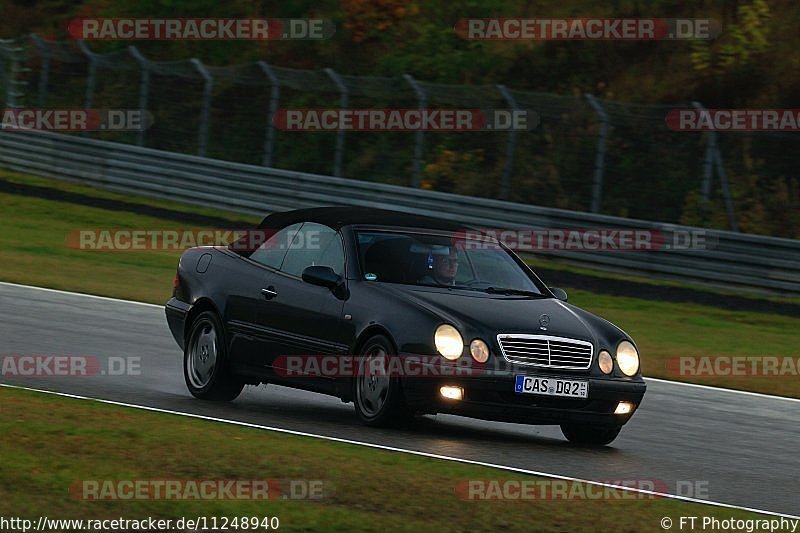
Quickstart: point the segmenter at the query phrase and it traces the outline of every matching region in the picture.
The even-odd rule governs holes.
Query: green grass
[[[50,518],[170,518],[206,516],[278,516],[282,529],[294,530],[447,531],[490,530],[549,531],[629,531],[658,530],[661,517],[710,516],[752,519],[766,516],[661,498],[637,498],[549,500],[466,500],[456,492],[456,486],[466,480],[533,480],[528,476],[493,469],[218,423],[0,387],[0,455],[0,516],[16,516],[34,520],[43,514]],[[188,500],[84,500],[69,489],[83,480],[319,480],[323,481],[323,498],[311,500],[250,501],[246,500],[192,501]]]
[[[4,230],[0,238],[0,280],[161,304],[170,297],[173,277],[180,251],[86,251],[67,247],[67,236],[74,230],[91,228],[188,229],[186,224],[142,215],[11,194],[0,194],[0,222]],[[599,294],[565,287],[570,294],[570,301],[615,323],[634,337],[642,352],[645,376],[694,382],[771,394],[800,397],[800,382],[797,375],[770,377],[706,377],[672,375],[666,366],[671,358],[683,356],[798,356],[797,348],[800,344],[800,320],[792,317],[745,311],[732,311],[693,304],[665,302]],[[81,185],[60,185],[76,192],[119,198],[115,193],[99,192]],[[127,201],[155,205],[159,203],[130,196],[120,196]],[[205,209],[204,214],[237,218],[242,216]],[[194,207],[177,204],[165,204],[171,208],[194,213]],[[49,186],[53,180],[14,177]]]
[[[0,261],[3,265],[2,280],[163,304],[171,294],[171,282],[181,251],[87,251],[67,247],[67,236],[74,230],[97,228],[124,228],[175,229],[186,228],[185,224],[145,216],[23,196],[0,194],[0,222],[4,230],[0,240]]]

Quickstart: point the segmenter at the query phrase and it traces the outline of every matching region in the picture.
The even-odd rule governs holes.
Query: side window
[[[457,258],[459,266],[455,279],[456,284],[461,284],[470,282],[476,280],[476,274],[472,263],[466,253],[463,247],[457,247]]]
[[[294,240],[296,234],[300,229],[303,223],[295,223],[275,233],[260,246],[250,255],[250,259],[259,263],[275,269],[279,269],[283,261],[290,243]]]
[[[305,223],[295,237],[291,244],[281,267],[282,271],[299,277],[304,269],[310,266],[330,266],[337,274],[342,274],[344,270],[344,253],[341,239],[338,233],[330,227],[314,223]]]

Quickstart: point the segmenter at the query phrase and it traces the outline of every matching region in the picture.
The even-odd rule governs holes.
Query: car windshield
[[[460,234],[435,234],[422,232],[388,231],[368,231],[360,230],[356,232],[362,273],[364,280],[423,286],[437,286],[513,295],[543,296],[543,290],[509,252],[501,247],[494,241],[484,240]]]

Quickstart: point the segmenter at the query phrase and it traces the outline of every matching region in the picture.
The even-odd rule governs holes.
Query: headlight
[[[613,370],[613,362],[611,354],[607,350],[603,350],[599,352],[598,360],[599,366],[602,372],[606,374],[610,374]]]
[[[436,329],[435,336],[435,345],[438,352],[444,357],[450,360],[456,360],[462,355],[464,348],[463,340],[457,329],[451,325],[443,324]]]
[[[489,347],[483,340],[479,339],[474,339],[470,344],[470,352],[472,357],[475,361],[480,363],[484,363],[488,360],[489,354]]]
[[[632,376],[636,374],[639,369],[639,355],[633,344],[628,341],[622,341],[617,347],[616,360],[621,371],[628,376]]]

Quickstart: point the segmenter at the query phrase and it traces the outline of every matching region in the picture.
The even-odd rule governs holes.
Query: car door
[[[275,335],[270,330],[265,328],[260,318],[263,303],[269,301],[273,296],[273,280],[276,272],[280,267],[291,243],[303,223],[296,223],[274,232],[252,252],[248,251],[242,254],[243,268],[242,272],[230,273],[238,278],[229,280],[229,284],[237,286],[237,299],[241,308],[247,307],[246,312],[247,320],[241,320],[234,325],[238,333],[237,349],[232,350],[231,359],[236,364],[245,367],[245,372],[260,374],[264,374],[269,367],[270,359],[269,354],[280,352],[280,337]],[[264,233],[254,232],[256,236]]]
[[[336,230],[321,224],[306,222],[297,233],[284,258],[281,267],[270,280],[270,286],[275,295],[261,303],[258,318],[260,325],[280,338],[280,342],[271,344],[268,348],[277,373],[282,374],[287,365],[287,357],[294,356],[295,364],[299,356],[320,356],[345,353],[349,347],[344,343],[345,334],[342,327],[344,300],[336,295],[328,288],[304,282],[301,277],[303,270],[310,266],[329,266],[338,274],[344,276],[345,268],[344,250],[341,235]],[[277,346],[280,350],[274,351]]]
[[[259,347],[254,331],[260,296],[258,289],[263,286],[265,269],[247,260],[231,249],[221,252],[230,258],[221,262],[215,274],[220,278],[219,289],[220,297],[225,299],[223,320],[226,328],[228,344],[228,359],[238,370],[246,372],[246,367],[252,364],[258,354]]]

